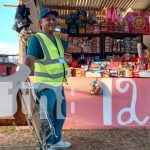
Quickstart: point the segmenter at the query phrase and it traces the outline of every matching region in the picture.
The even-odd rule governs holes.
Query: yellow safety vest
[[[52,41],[44,34],[40,32],[35,35],[38,39],[40,43],[41,47],[43,51],[44,57],[43,59],[37,59],[34,64],[35,65],[34,74],[34,83],[44,83],[53,86],[60,86],[63,82],[65,77],[66,79],[68,72],[68,68],[66,63],[64,59],[64,49],[60,38],[56,36],[55,35],[55,39],[57,43],[58,49],[56,47]]]

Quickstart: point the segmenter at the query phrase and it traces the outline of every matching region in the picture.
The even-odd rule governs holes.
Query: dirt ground
[[[71,150],[150,150],[150,129],[111,129],[107,130],[63,130],[63,136],[64,140],[66,140],[72,143],[72,147],[68,149]],[[16,150],[20,150],[19,146],[22,145],[26,146],[31,146],[35,145],[33,138],[28,128],[24,129],[19,129],[15,127],[0,127],[0,147],[4,147],[3,149],[1,148],[0,150],[6,149],[7,146],[7,150],[12,150],[11,146],[17,147],[14,149]],[[33,150],[34,148],[35,147],[30,148],[28,147],[28,150]]]

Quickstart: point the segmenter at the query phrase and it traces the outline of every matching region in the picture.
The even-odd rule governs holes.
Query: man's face
[[[42,29],[43,30],[48,33],[51,33],[55,30],[56,26],[56,19],[57,19],[53,14],[49,14],[44,18],[40,21],[40,22]]]

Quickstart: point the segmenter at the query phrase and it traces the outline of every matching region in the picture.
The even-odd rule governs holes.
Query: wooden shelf
[[[98,34],[69,34],[69,36],[76,37],[98,37],[105,36],[120,37],[133,37],[142,36],[142,34],[134,34],[128,33],[114,32],[108,32],[110,33],[106,32],[101,32]]]
[[[109,54],[113,55],[113,54],[117,55],[122,54],[126,54],[123,52],[106,52],[104,53],[108,55]]]
[[[127,52],[116,52],[117,53],[109,52],[105,52],[105,40],[106,36],[109,36],[115,39],[123,39],[127,37],[133,38],[137,37],[141,37],[139,38],[142,42],[143,40],[143,34],[138,33],[136,34],[127,33],[119,32],[101,32],[98,34],[69,34],[69,36],[74,37],[86,37],[90,38],[95,37],[99,37],[99,41],[100,53],[87,53],[83,54],[86,56],[84,57],[89,56],[100,56],[101,59],[103,59],[107,56],[105,55],[117,55],[121,56]],[[78,53],[71,53],[74,57],[78,57],[82,54]],[[134,55],[138,56],[138,53],[136,52],[128,52],[130,54],[136,54]]]
[[[100,37],[100,34],[69,34],[69,36],[74,37]]]
[[[87,56],[100,56],[102,54],[98,53],[84,53],[85,58]],[[70,53],[72,56],[79,57],[81,56],[81,53]]]
[[[109,52],[105,52],[104,55],[106,58],[106,55],[117,55],[121,56],[126,53],[126,52],[115,52],[117,53]],[[138,56],[138,53],[136,52],[127,52],[127,53],[132,54],[136,54],[134,55]]]
[[[142,36],[142,34],[137,34],[125,33],[121,32],[123,33],[119,32],[108,32],[110,33],[105,32],[101,32],[100,35],[101,36],[106,36],[119,37],[133,37]]]

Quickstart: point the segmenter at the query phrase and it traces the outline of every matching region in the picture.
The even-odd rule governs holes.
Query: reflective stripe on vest
[[[54,79],[62,77],[64,74],[65,73],[54,74],[43,73],[39,72],[35,72],[34,75],[37,76],[46,78],[50,78]],[[67,71],[65,72],[67,75]]]
[[[35,63],[40,63],[45,65],[52,64],[59,63],[59,59],[55,59],[51,60],[41,61],[39,59],[35,61],[37,62]]]
[[[50,59],[51,59],[49,53],[49,52],[43,40],[40,36],[41,35],[36,34],[35,36],[37,37],[41,44],[42,48],[42,49],[44,52],[47,60]]]

